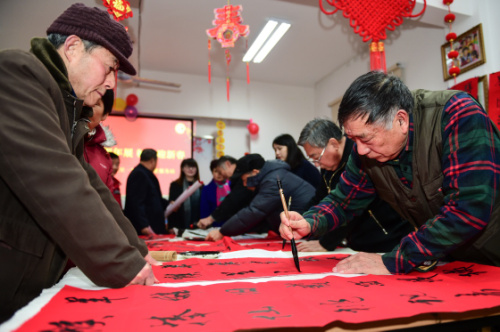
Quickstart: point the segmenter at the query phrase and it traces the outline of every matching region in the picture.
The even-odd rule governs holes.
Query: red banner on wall
[[[500,128],[500,72],[490,74],[489,80],[489,95],[488,112],[491,120],[495,123],[498,128]]]
[[[472,96],[477,100],[478,100],[478,85],[479,79],[477,76],[476,78],[472,78],[465,81],[459,83],[455,85],[450,88],[452,90],[458,90],[463,91],[468,93]]]

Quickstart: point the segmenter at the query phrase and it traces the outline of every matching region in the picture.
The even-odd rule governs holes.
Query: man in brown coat
[[[117,68],[133,76],[136,70],[127,60],[132,51],[132,43],[123,26],[115,21],[104,11],[75,3],[58,17],[47,30],[48,38],[32,38],[30,52],[8,50],[0,52],[0,192],[0,296],[0,322],[6,320],[18,309],[40,294],[43,288],[51,287],[60,277],[68,257],[98,286],[121,287],[133,284],[152,284],[156,281],[150,264],[155,264],[144,243],[139,240],[130,222],[123,214],[118,204],[96,173],[83,159],[83,137],[88,130],[85,116],[108,89],[113,89],[116,83],[115,76]]]

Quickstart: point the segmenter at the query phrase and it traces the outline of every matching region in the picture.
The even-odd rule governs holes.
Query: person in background
[[[412,226],[398,215],[388,204],[377,197],[362,213],[355,217],[347,224],[323,235],[318,239],[313,239],[299,243],[296,248],[300,251],[334,251],[338,246],[345,245],[354,250],[368,252],[388,252],[398,244],[401,239],[413,230]],[[309,204],[310,207],[319,204],[338,184],[354,145],[353,141],[345,137],[339,127],[330,120],[316,118],[307,123],[300,134],[298,144],[303,147],[312,162],[320,167],[323,183],[316,188],[316,194]]]
[[[114,100],[114,95],[113,90],[106,90],[106,92],[98,103],[92,109],[92,114],[81,114],[89,118],[88,126],[89,130],[88,134],[84,138],[84,155],[85,161],[89,163],[94,168],[101,179],[108,188],[112,191],[114,185],[112,177],[112,161],[108,153],[102,145],[107,139],[104,131],[101,125],[101,121],[104,121],[109,113],[111,112]]]
[[[217,166],[218,160],[212,160],[210,164],[210,169],[212,173],[213,177],[209,184],[203,187],[202,190],[200,200],[200,217],[205,218],[211,215],[214,211],[222,202],[230,192],[230,182],[217,170]],[[220,227],[225,221],[221,221],[212,224],[213,227]]]
[[[222,175],[225,180],[230,180],[230,189],[231,191],[216,209],[208,216],[202,219],[198,223],[198,227],[204,229],[208,228],[213,222],[221,223],[230,218],[240,210],[248,205],[251,201],[255,193],[242,184],[241,177],[232,178],[234,172],[236,168],[237,160],[230,156],[223,156],[218,159],[216,170]]]
[[[225,222],[220,229],[213,230],[207,235],[206,240],[217,241],[226,236],[234,236],[252,232],[261,233],[266,233],[270,230],[277,233],[280,225],[280,213],[283,209],[278,183],[278,178],[281,182],[286,201],[292,196],[290,209],[301,211],[307,211],[308,203],[314,195],[315,190],[309,183],[292,173],[288,164],[280,160],[265,161],[260,154],[249,154],[239,159],[232,179],[240,178],[244,186],[256,193],[249,205],[243,208]]]
[[[294,236],[298,239],[311,233],[320,234],[336,228],[366,208],[376,196],[386,201],[417,229],[403,238],[393,250],[383,255],[362,252],[340,261],[332,271],[342,273],[401,274],[413,271],[429,271],[440,261],[454,260],[500,266],[500,190],[500,132],[481,105],[467,93],[453,90],[431,91],[421,89],[412,91],[398,78],[378,71],[372,71],[357,78],[349,87],[343,97],[339,107],[338,121],[345,129],[346,136],[354,141],[355,145],[338,185],[322,202],[302,215],[291,211],[289,218],[282,215],[281,234],[286,240]]]
[[[179,235],[182,235],[182,231],[185,229],[189,229],[196,228],[196,224],[200,218],[200,198],[202,189],[201,187],[191,195],[179,207],[176,211],[171,213],[168,217],[168,225],[169,229],[176,228],[179,230]],[[180,177],[171,183],[169,191],[169,201],[172,205],[176,199],[187,189],[196,182],[200,180],[198,164],[194,159],[191,158],[182,160],[180,167]]]
[[[89,132],[84,136],[84,160],[88,163],[95,169],[99,177],[108,188],[112,190],[113,181],[112,180],[112,162],[107,152],[101,144],[105,142],[107,138],[100,121],[104,121],[109,113],[111,112],[114,100],[114,95],[113,90],[106,90],[106,92],[94,107],[84,107],[82,110],[82,117],[88,118],[88,128]],[[76,265],[69,259],[64,272],[66,272]]]
[[[88,131],[85,127],[89,120],[81,116],[84,105],[94,107],[107,90],[116,87],[115,73],[119,69],[133,76],[137,72],[127,59],[132,54],[132,43],[124,27],[113,20],[106,11],[74,3],[56,19],[47,30],[48,38],[32,38],[30,51],[6,50],[0,52],[0,99],[2,119],[0,123],[0,210],[0,299],[0,322],[6,320],[16,311],[58,281],[69,257],[93,283],[103,287],[123,287],[130,284],[154,284],[155,278],[150,264],[156,264],[143,241],[139,240],[131,224],[95,171],[83,158],[83,137]]]
[[[160,185],[156,175],[153,173],[157,166],[157,152],[153,149],[145,149],[141,152],[140,159],[140,163],[132,170],[127,179],[126,189],[125,214],[131,221],[139,235],[146,235],[167,234],[168,232],[165,221],[164,212],[168,202],[162,196]]]
[[[113,184],[111,190],[112,193],[115,198],[121,207],[122,207],[121,191],[120,189],[121,183],[115,176],[119,170],[120,163],[120,159],[118,155],[112,152],[108,152],[112,162],[112,178]]]
[[[320,173],[316,167],[306,159],[293,137],[288,134],[282,134],[274,139],[272,145],[277,159],[283,160],[289,164],[291,168],[291,172],[295,174],[310,183],[315,188],[321,185],[321,181],[322,181]]]

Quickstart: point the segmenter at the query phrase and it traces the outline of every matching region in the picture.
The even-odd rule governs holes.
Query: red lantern
[[[446,17],[444,19],[446,23],[450,23],[454,22],[455,18],[455,15],[452,13],[450,13],[444,16]]]
[[[455,77],[460,74],[460,68],[456,67],[458,66],[453,65],[449,70],[449,74],[454,77]]]
[[[452,32],[448,33],[446,36],[446,40],[449,42],[454,42],[452,41],[456,40],[457,36],[456,33]]]
[[[457,58],[459,54],[459,52],[455,50],[451,50],[448,54],[448,58],[453,59]]]
[[[247,128],[250,134],[254,135],[258,134],[259,130],[259,126],[251,119],[250,118],[250,122],[247,126]]]
[[[138,101],[138,97],[134,94],[129,94],[126,98],[126,102],[128,106],[134,106],[136,105]]]
[[[460,74],[460,68],[456,66],[456,61],[455,59],[459,57],[459,52],[454,49],[455,46],[454,43],[457,37],[456,33],[452,32],[452,24],[455,20],[455,14],[451,13],[450,4],[453,3],[453,0],[443,0],[444,5],[448,6],[448,14],[444,18],[445,23],[449,23],[449,32],[446,36],[446,40],[450,43],[450,50],[447,55],[448,59],[451,59],[452,61],[451,67],[449,68],[448,72],[450,76],[454,77],[456,85],[456,76]]]

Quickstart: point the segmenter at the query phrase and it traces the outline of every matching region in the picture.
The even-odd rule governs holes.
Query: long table
[[[456,262],[442,266],[426,274],[414,273],[404,276],[339,275],[330,271],[336,261],[354,252],[346,248],[326,253],[300,253],[302,273],[295,272],[291,252],[250,249],[198,256],[201,260],[190,255],[179,255],[178,260],[154,269],[161,282],[153,287],[135,286],[114,290],[97,287],[77,268],[71,269],[57,285],[43,291],[41,295],[19,311],[8,321],[0,326],[0,332],[13,331],[21,327],[22,331],[41,330],[54,331],[66,329],[92,331],[158,330],[207,331],[259,330],[285,331],[290,329],[308,331],[382,331],[411,328],[424,331],[452,331],[500,325],[500,268],[482,266],[477,264]],[[96,308],[89,311],[93,316],[84,312],[90,305]],[[188,306],[182,307],[183,301],[190,301]]]

